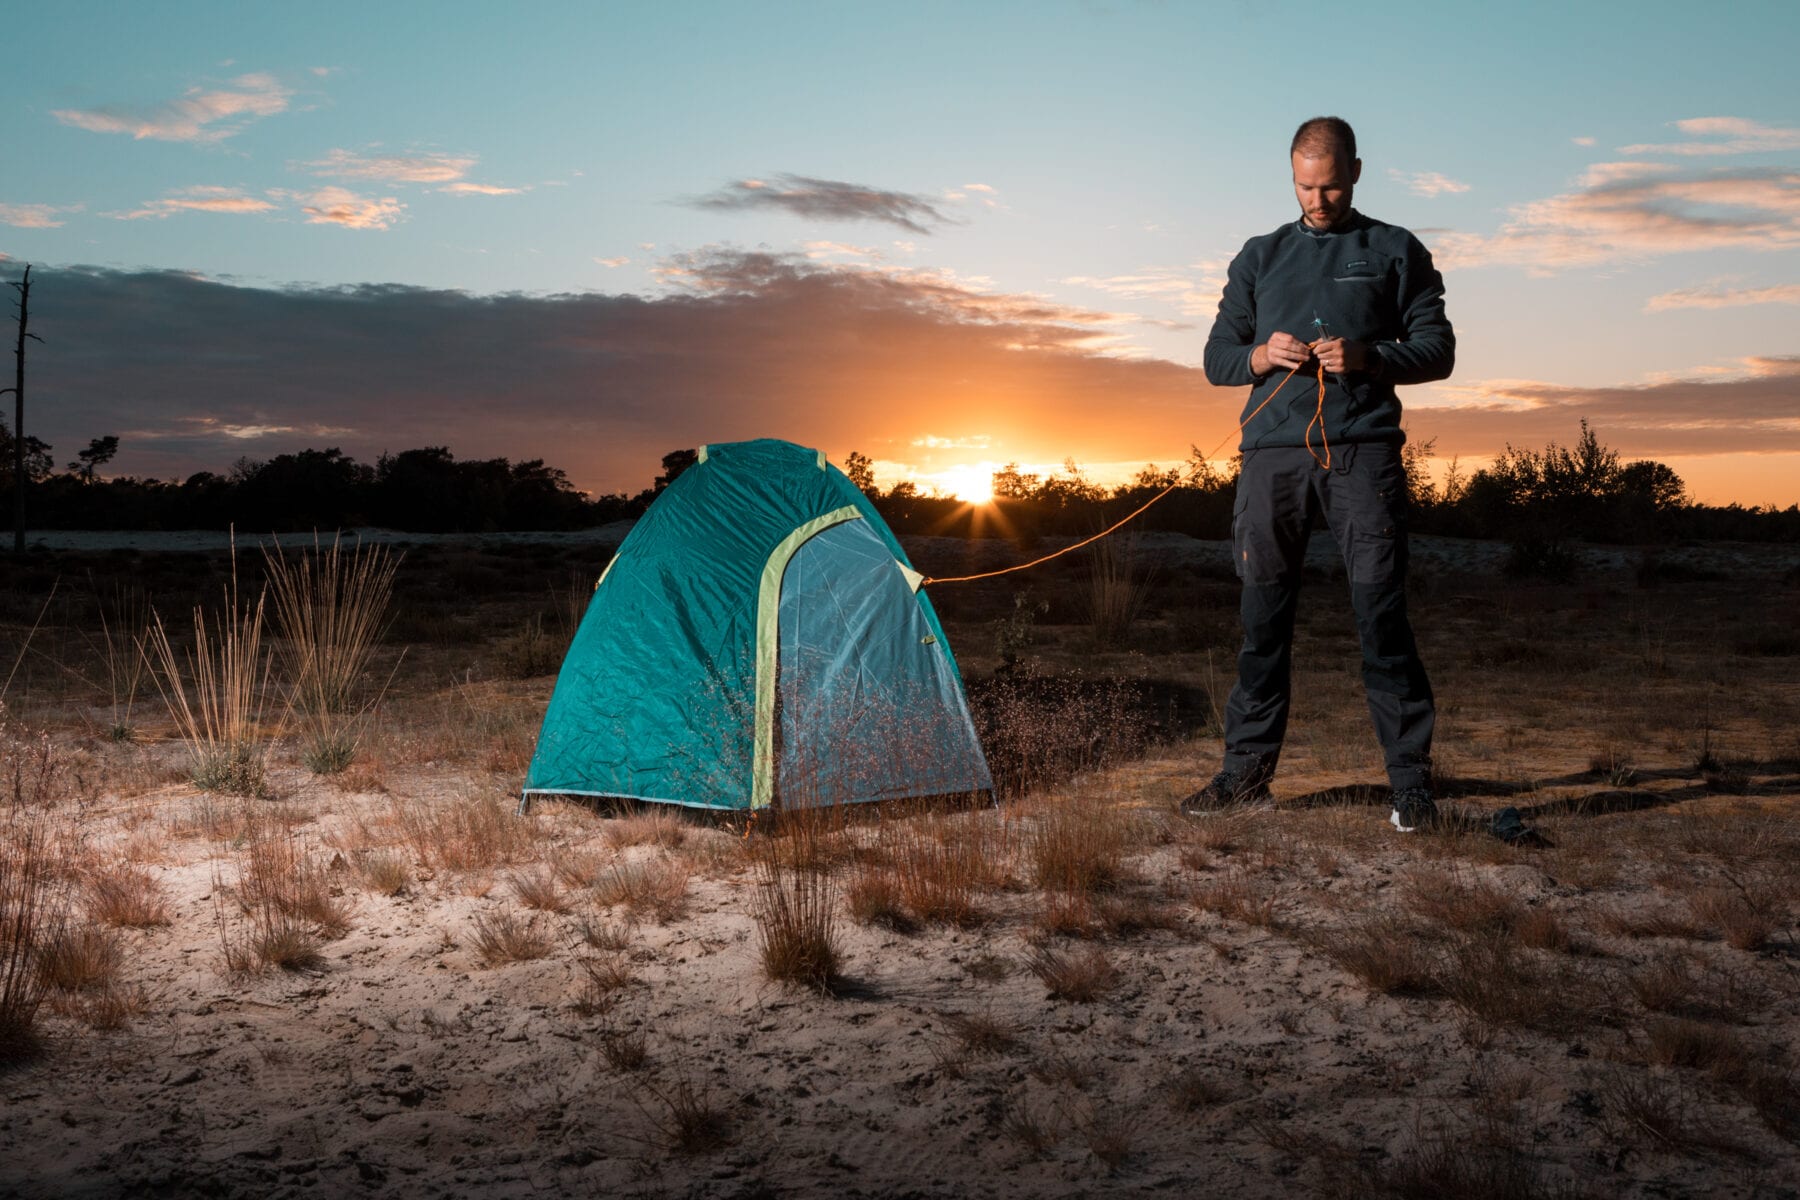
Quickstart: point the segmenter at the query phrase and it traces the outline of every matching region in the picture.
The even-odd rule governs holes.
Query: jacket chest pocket
[[[1377,286],[1387,278],[1389,264],[1387,258],[1373,254],[1363,253],[1346,256],[1333,267],[1333,279],[1336,283],[1354,286]]]

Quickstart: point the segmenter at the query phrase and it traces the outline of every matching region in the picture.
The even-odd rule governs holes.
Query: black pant
[[[1430,753],[1435,717],[1434,699],[1405,610],[1407,486],[1398,444],[1360,443],[1333,448],[1332,467],[1323,470],[1305,447],[1278,447],[1244,451],[1232,526],[1236,568],[1243,585],[1240,605],[1245,638],[1238,660],[1238,680],[1225,707],[1226,770],[1272,775],[1279,757],[1289,715],[1292,638],[1305,549],[1314,517],[1323,516],[1343,556],[1361,643],[1365,691],[1392,787],[1430,787]]]

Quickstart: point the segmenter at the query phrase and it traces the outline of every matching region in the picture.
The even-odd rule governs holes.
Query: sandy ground
[[[1354,672],[1319,671],[1271,812],[1195,823],[1172,810],[1217,754],[1213,739],[1157,747],[1021,804],[953,819],[979,830],[995,871],[974,924],[897,932],[838,914],[845,982],[830,996],[767,981],[751,901],[758,887],[739,830],[691,822],[675,845],[612,845],[613,817],[548,802],[522,821],[530,835],[490,866],[449,870],[400,838],[401,811],[508,805],[521,763],[487,747],[474,724],[439,754],[390,736],[339,785],[313,779],[284,747],[272,756],[275,800],[254,801],[329,873],[350,923],[309,970],[229,973],[220,939],[243,926],[236,896],[245,832],[229,821],[207,830],[172,741],[118,747],[72,725],[56,737],[90,790],[77,815],[86,862],[138,865],[169,897],[170,924],[125,932],[125,976],[148,1000],[123,1029],[102,1031],[50,1014],[43,1056],[0,1073],[0,1197],[396,1195],[403,1196],[883,1197],[1220,1195],[1800,1196],[1800,1129],[1791,1100],[1747,1101],[1740,1053],[1791,1084],[1800,1054],[1800,944],[1794,895],[1800,755],[1784,661],[1734,660],[1738,693],[1760,697],[1750,714],[1717,720],[1716,741],[1738,772],[1717,787],[1696,776],[1689,747],[1644,732],[1698,687],[1676,673],[1607,710],[1608,729],[1638,722],[1631,776],[1594,767],[1594,740],[1567,737],[1570,718],[1599,729],[1598,710],[1552,696],[1541,725],[1514,699],[1542,689],[1448,690],[1446,750],[1470,812],[1518,804],[1556,845],[1529,851],[1476,835],[1392,836],[1361,745],[1343,750],[1335,722],[1362,730]],[[1553,1002],[1486,1017],[1444,990],[1371,987],[1328,949],[1331,931],[1372,928],[1444,889],[1491,889],[1567,928],[1564,942],[1461,963],[1464,979],[1510,973]],[[1057,804],[1097,804],[1135,832],[1108,902],[1136,902],[1152,919],[1082,937],[1048,934],[1025,847]],[[600,865],[667,864],[689,873],[682,912],[636,915],[571,885],[566,914],[525,909],[512,878],[573,854]],[[1117,975],[1111,989],[1087,1002],[1054,998],[1030,965],[1044,949],[1073,957],[1097,948]],[[1773,929],[1755,949],[1737,948],[1694,900],[1735,885],[1757,890]],[[544,958],[489,966],[477,951],[477,920],[505,913],[536,923],[552,942]],[[1701,1023],[1736,1048],[1711,1061],[1655,1049],[1675,1020]],[[383,896],[360,883],[351,860],[374,849],[404,858],[404,892]],[[1469,933],[1392,924],[1389,938],[1431,937],[1446,956],[1491,945]],[[608,1005],[586,1004],[587,962],[617,971]],[[493,696],[529,714],[549,689],[542,678]],[[641,1034],[647,1061],[620,1067],[605,1050]],[[1421,538],[1418,557],[1498,552]],[[583,928],[614,931],[616,949],[584,943]],[[1672,971],[1691,1005],[1653,990]],[[711,1116],[684,1142],[680,1117]],[[848,835],[869,846],[879,821]]]

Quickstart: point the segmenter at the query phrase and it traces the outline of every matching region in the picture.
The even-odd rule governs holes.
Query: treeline
[[[365,465],[333,448],[240,461],[224,474],[201,472],[179,481],[99,475],[118,448],[117,437],[96,438],[58,473],[48,447],[30,438],[27,445],[28,515],[32,529],[224,529],[298,531],[371,525],[423,533],[577,529],[634,517],[699,456],[693,448],[668,452],[649,486],[635,494],[588,495],[574,488],[563,471],[538,460],[459,460],[443,446],[406,450]],[[1434,445],[1412,441],[1406,444],[1415,532],[1508,541],[1528,569],[1539,555],[1553,568],[1560,548],[1572,541],[1637,544],[1693,540],[1800,541],[1800,504],[1783,509],[1696,505],[1675,471],[1658,461],[1624,461],[1583,422],[1574,445],[1531,450],[1508,446],[1490,465],[1465,477],[1453,459],[1441,481],[1426,469]],[[1229,538],[1235,499],[1236,461],[1209,462],[1196,450],[1185,464],[1164,469],[1149,464],[1129,482],[1112,488],[1093,483],[1072,459],[1059,472],[1041,476],[1009,464],[993,476],[994,504],[974,507],[952,497],[923,493],[909,480],[881,490],[866,456],[852,451],[843,469],[899,533],[953,536],[1084,535],[1098,531],[1172,487],[1131,526],[1213,539]],[[0,424],[0,496],[11,488],[12,440]]]
[[[1603,445],[1585,421],[1573,446],[1548,445],[1541,451],[1508,446],[1489,466],[1465,476],[1454,459],[1440,482],[1428,470],[1434,443],[1409,441],[1402,451],[1408,467],[1411,506],[1410,527],[1414,532],[1507,541],[1521,570],[1557,571],[1569,543],[1638,544],[1698,540],[1800,542],[1800,504],[1785,508],[1701,505],[1691,501],[1677,472],[1653,460],[1624,461],[1619,453]],[[1112,490],[1093,484],[1072,460],[1058,473],[1040,477],[1009,464],[993,476],[996,510],[1009,530],[1024,534],[1087,534],[1104,528],[1168,488],[1175,489],[1138,518],[1132,528],[1176,531],[1207,539],[1229,538],[1235,501],[1236,461],[1209,463],[1196,451],[1181,468],[1147,466],[1131,481]],[[874,490],[865,459],[853,453],[846,469],[896,527],[908,532],[966,533],[972,525],[992,531],[997,521],[981,519],[953,501],[921,498],[908,482],[886,492]]]
[[[63,473],[53,472],[47,448],[27,460],[27,515],[31,529],[239,529],[282,532],[370,525],[424,533],[576,529],[639,515],[666,482],[662,477],[638,496],[607,495],[591,498],[574,488],[563,471],[538,460],[459,460],[445,447],[429,447],[382,455],[373,466],[356,460],[335,448],[280,455],[264,461],[241,460],[226,473],[200,472],[178,482],[136,477],[99,478],[94,468],[107,460],[78,459]],[[0,494],[11,494],[11,468],[0,469]],[[116,439],[97,439],[90,449],[110,441],[116,451]]]

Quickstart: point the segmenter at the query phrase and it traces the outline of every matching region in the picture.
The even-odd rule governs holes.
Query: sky
[[[969,3],[96,4],[65,0],[8,14],[12,55],[0,84],[0,278],[34,265],[26,431],[53,444],[59,464],[103,434],[122,439],[110,472],[170,478],[327,445],[369,462],[382,452],[444,444],[459,457],[543,458],[587,491],[639,491],[670,449],[769,435],[875,460],[878,479],[957,491],[1006,462],[1049,473],[1071,458],[1102,483],[1201,452],[1228,456],[1244,392],[1208,385],[1199,366],[1227,264],[1245,241],[1296,217],[1286,146],[1300,120],[1330,112],[1354,123],[1363,165],[1356,208],[1417,232],[1443,270],[1459,360],[1449,381],[1403,389],[1408,435],[1467,472],[1504,448],[1574,442],[1583,418],[1623,457],[1666,461],[1704,502],[1788,505],[1800,501],[1800,92],[1792,83],[1800,5],[1555,4]]]

